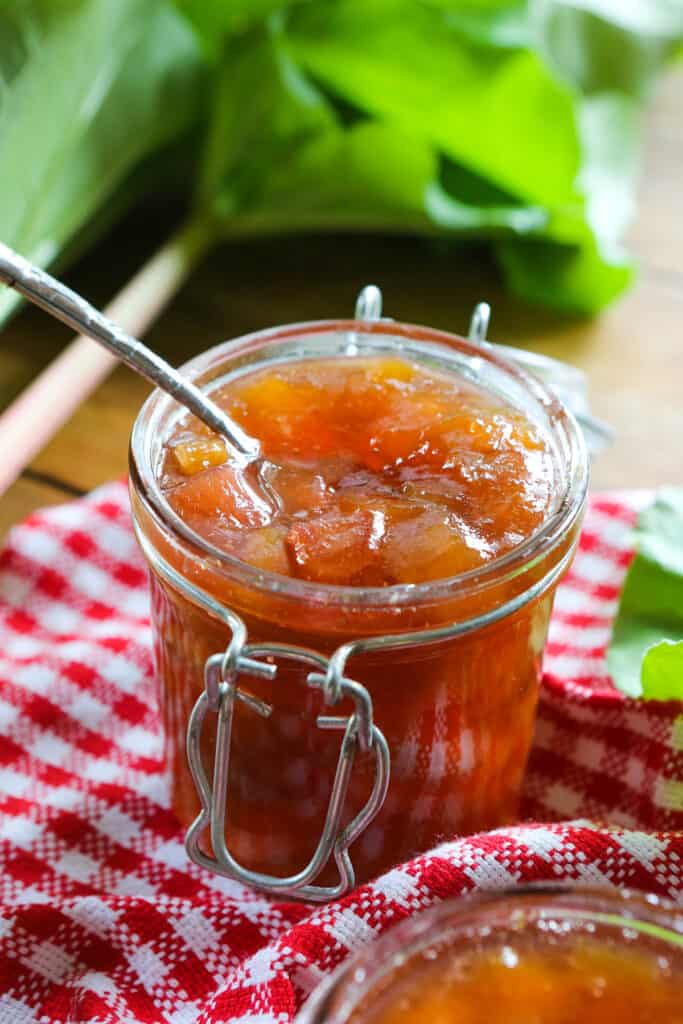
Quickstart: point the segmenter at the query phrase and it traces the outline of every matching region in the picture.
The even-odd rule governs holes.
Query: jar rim
[[[292,340],[315,334],[350,332],[357,334],[395,337],[420,344],[431,343],[456,350],[462,355],[488,364],[508,375],[544,408],[566,454],[562,493],[554,511],[543,520],[538,529],[509,551],[479,567],[451,576],[419,583],[404,583],[375,588],[312,582],[260,569],[217,547],[190,528],[172,508],[162,492],[150,454],[149,440],[162,410],[176,405],[171,397],[155,388],[139,411],[132,429],[129,457],[131,483],[152,519],[199,558],[211,560],[212,569],[238,575],[240,583],[259,590],[309,602],[349,605],[402,607],[473,595],[493,584],[497,585],[536,564],[558,546],[584,510],[588,484],[588,459],[583,435],[572,413],[544,383],[498,354],[490,343],[476,343],[442,330],[385,319],[364,322],[351,319],[307,321],[270,328],[229,339],[211,347],[181,366],[181,372],[195,380],[221,360],[225,362],[269,343]],[[485,381],[478,384],[486,391]]]
[[[521,920],[514,923],[521,931],[534,923],[533,911],[538,910],[538,920],[543,920],[543,909],[548,908],[548,917],[590,925],[630,929],[683,951],[683,914],[675,903],[654,894],[628,889],[589,887],[571,883],[538,881],[504,889],[464,894],[430,906],[390,928],[346,959],[319,986],[295,1018],[295,1024],[322,1024],[328,1022],[342,1024],[392,969],[419,955],[421,947],[449,941],[448,929],[471,926],[474,915],[509,906],[511,918],[515,911],[522,911]],[[330,1002],[338,992],[344,993],[343,1017],[329,1017]],[[401,964],[390,960],[400,950]],[[530,915],[528,919],[523,916],[525,908]]]

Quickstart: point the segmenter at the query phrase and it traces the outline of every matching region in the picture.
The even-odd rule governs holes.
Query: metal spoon
[[[223,437],[244,463],[256,460],[260,454],[260,443],[245,433],[215,402],[162,358],[138,340],[127,334],[79,295],[5,245],[0,242],[0,281],[20,292],[31,302],[77,331],[96,340],[132,369],[169,394],[215,432]]]

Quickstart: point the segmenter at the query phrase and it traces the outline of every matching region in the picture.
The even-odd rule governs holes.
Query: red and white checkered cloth
[[[622,578],[631,554],[631,529],[642,494],[599,497],[592,502],[572,574],[559,589],[549,641],[537,736],[526,784],[524,819],[545,822],[582,818],[569,824],[531,824],[453,841],[322,908],[270,901],[232,882],[212,876],[187,862],[179,826],[171,813],[151,667],[146,576],[131,530],[124,484],[115,483],[77,502],[37,513],[11,533],[0,561],[0,1023],[130,1024],[134,1022],[271,1024],[290,1021],[306,996],[349,952],[399,919],[445,897],[479,888],[498,888],[539,878],[644,888],[683,901],[683,830],[683,781],[683,708],[679,705],[627,701],[613,689],[604,669],[604,652]]]

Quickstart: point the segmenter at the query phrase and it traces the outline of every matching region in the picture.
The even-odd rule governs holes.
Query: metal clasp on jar
[[[199,865],[271,894],[295,896],[314,901],[324,901],[336,898],[353,888],[356,876],[348,849],[380,810],[388,790],[390,771],[389,749],[385,737],[372,720],[372,701],[366,688],[338,672],[338,663],[306,648],[277,643],[245,645],[246,632],[241,622],[225,654],[212,655],[205,665],[205,687],[191,714],[187,738],[188,761],[203,808],[186,835],[186,849],[191,859]],[[354,701],[354,712],[348,717],[321,715],[316,720],[317,728],[344,731],[325,820],[317,847],[308,864],[296,874],[283,877],[250,870],[239,863],[228,849],[225,833],[229,831],[230,799],[228,782],[234,705],[238,700],[255,713],[268,718],[274,709],[239,686],[240,675],[248,674],[274,679],[278,666],[259,660],[263,658],[294,660],[312,668],[307,677],[308,685],[321,688],[326,705],[333,705],[345,697]],[[374,753],[374,779],[371,793],[364,807],[347,826],[342,826],[342,816],[357,749]],[[201,742],[207,716],[211,711],[216,715],[216,744],[212,782],[208,779],[202,761]],[[339,873],[339,880],[335,886],[310,885],[333,857]],[[210,835],[213,856],[201,849],[200,839],[204,832]]]
[[[226,652],[210,656],[205,663],[204,688],[191,713],[187,735],[187,755],[203,809],[186,834],[186,849],[191,859],[201,866],[274,895],[296,897],[321,902],[339,897],[354,887],[356,877],[348,850],[382,808],[390,782],[390,753],[386,738],[374,722],[372,701],[368,689],[344,674],[349,659],[368,654],[431,644],[467,635],[495,624],[536,600],[557,583],[572,559],[574,544],[549,571],[526,590],[490,610],[460,622],[421,631],[363,638],[343,644],[328,658],[310,649],[274,643],[248,645],[246,626],[240,617],[185,577],[153,550],[141,534],[140,543],[161,579],[224,624],[232,636]],[[235,700],[267,719],[275,709],[238,685],[244,675],[272,680],[277,677],[277,667],[263,658],[293,659],[310,667],[306,682],[322,691],[325,704],[330,707],[346,696],[354,702],[354,711],[349,717],[317,716],[318,729],[344,730],[328,811],[319,844],[308,865],[294,876],[282,877],[252,871],[239,864],[226,848],[225,835],[229,820],[228,774],[232,723]],[[375,774],[371,795],[362,811],[344,828],[340,824],[357,749],[375,752]],[[212,781],[208,780],[201,758],[201,740],[210,714],[216,718],[217,739]],[[311,885],[333,856],[341,875],[336,886]],[[212,839],[214,857],[200,848],[200,837],[207,831]]]
[[[493,609],[458,623],[417,632],[372,637],[351,641],[339,647],[329,659],[310,649],[277,643],[247,645],[245,623],[233,612],[223,607],[222,613],[234,634],[225,654],[212,655],[205,664],[205,686],[190,716],[187,738],[187,756],[203,809],[186,834],[186,849],[191,859],[199,865],[273,895],[287,895],[318,902],[335,899],[351,890],[356,882],[349,849],[382,808],[390,782],[390,752],[385,736],[373,721],[372,701],[368,689],[345,675],[345,666],[351,657],[372,652],[426,645],[468,634],[487,627],[515,613],[556,584],[568,565],[574,551],[570,548],[547,574],[524,591]],[[318,729],[344,730],[328,810],[318,846],[307,866],[296,874],[284,877],[248,870],[231,855],[225,840],[230,804],[228,777],[234,704],[238,700],[254,712],[268,718],[275,709],[238,686],[240,674],[275,679],[278,667],[259,660],[265,657],[295,660],[313,668],[307,675],[308,685],[320,688],[329,707],[346,697],[354,701],[354,711],[349,717],[317,716]],[[374,780],[371,794],[361,812],[344,828],[341,823],[355,755],[359,748],[375,754]],[[201,740],[209,711],[217,717],[213,780],[209,782],[201,759]],[[333,856],[340,878],[335,886],[311,885]],[[201,849],[199,837],[208,831],[214,853],[213,857]]]

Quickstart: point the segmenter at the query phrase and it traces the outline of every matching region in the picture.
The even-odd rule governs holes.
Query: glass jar
[[[554,458],[554,501],[539,531],[511,551],[476,570],[430,583],[369,588],[316,584],[256,569],[221,551],[189,529],[165,500],[156,477],[164,443],[183,411],[167,396],[156,391],[146,402],[133,428],[130,457],[132,509],[138,537],[151,569],[152,626],[174,809],[190,830],[187,849],[196,862],[269,891],[315,899],[327,899],[450,836],[495,827],[514,819],[533,730],[544,645],[555,587],[572,558],[584,509],[588,471],[583,440],[572,416],[543,385],[499,357],[493,348],[434,330],[383,320],[370,322],[350,320],[290,325],[227,342],[194,359],[183,371],[208,391],[239,375],[286,361],[334,356],[392,355],[472,381],[522,411],[546,436]],[[186,760],[186,733],[192,715],[188,741],[194,781]]]
[[[583,1024],[621,1020],[634,1024],[678,1024],[683,1018],[679,1003],[683,984],[683,913],[673,905],[651,895],[612,890],[586,890],[541,884],[506,892],[479,894],[442,903],[400,923],[350,958],[316,990],[295,1020],[300,1024],[452,1024],[533,1022],[548,1024],[582,1020]]]

